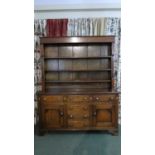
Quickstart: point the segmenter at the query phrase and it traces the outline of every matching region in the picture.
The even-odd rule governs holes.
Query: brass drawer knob
[[[113,100],[113,97],[110,97],[110,100]]]
[[[96,112],[95,113],[94,111],[93,116],[96,116]]]
[[[73,115],[68,116],[71,118],[73,118]]]
[[[62,99],[65,101],[68,99],[65,97]]]
[[[88,115],[84,115],[83,118],[88,118]]]
[[[60,114],[62,117],[64,115],[63,111],[61,111]]]
[[[87,100],[87,97],[84,97],[84,100]]]
[[[44,97],[43,100],[46,101],[46,97]]]
[[[88,108],[86,107],[83,108],[84,110],[88,110]]]
[[[97,98],[96,96],[96,100],[99,100],[98,96]]]
[[[94,98],[90,97],[90,101],[91,100]]]

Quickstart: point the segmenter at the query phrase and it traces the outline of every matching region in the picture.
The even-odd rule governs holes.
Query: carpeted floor
[[[35,135],[34,138],[34,151],[34,155],[121,155],[121,135],[120,126],[119,129],[119,135],[117,136],[112,136],[111,134],[100,132],[59,132],[46,134],[43,136],[39,136]]]

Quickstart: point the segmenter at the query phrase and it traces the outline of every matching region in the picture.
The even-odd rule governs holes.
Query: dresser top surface
[[[70,37],[43,37],[39,38],[42,40],[40,40],[41,44],[58,43],[56,44],[61,43],[110,43],[114,42],[115,36],[111,35],[107,36],[86,36]]]

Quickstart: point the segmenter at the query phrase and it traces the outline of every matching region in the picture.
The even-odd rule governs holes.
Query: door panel
[[[98,105],[97,104],[93,105],[93,126],[96,127],[113,127],[115,124],[115,109],[113,105],[111,104],[103,104],[105,103]]]
[[[64,126],[64,107],[59,105],[53,105],[49,107],[48,105],[46,108],[46,105],[43,109],[43,123],[45,128],[51,128],[49,129],[54,128],[60,128]]]

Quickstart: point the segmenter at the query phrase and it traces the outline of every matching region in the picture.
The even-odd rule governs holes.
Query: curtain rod
[[[101,3],[103,4],[74,4],[70,5],[72,4],[68,5],[35,5],[34,7],[34,11],[36,12],[57,11],[73,11],[77,10],[86,11],[95,10],[93,11],[98,10],[96,11],[103,10],[121,10],[121,4],[119,3],[111,4],[107,3],[109,4],[105,3],[106,4]]]

